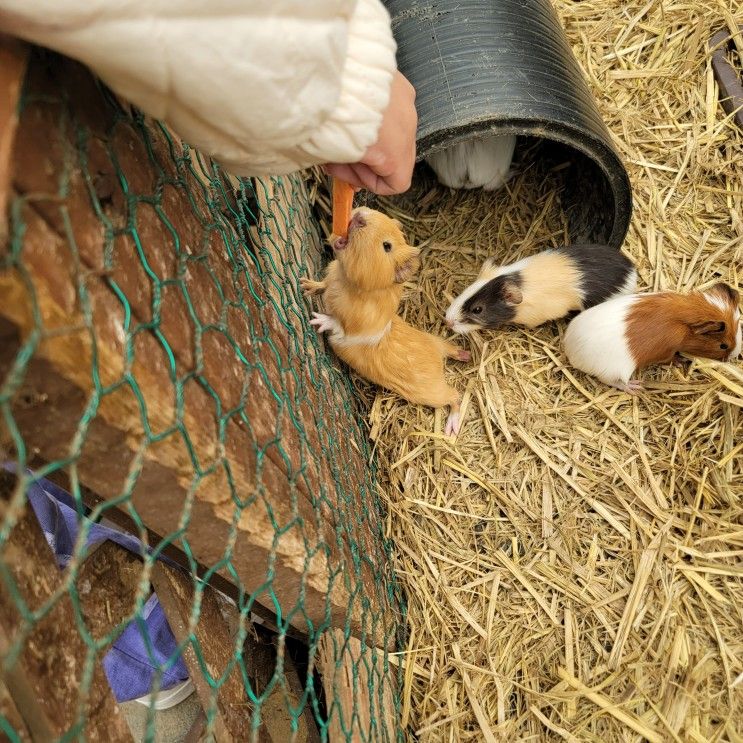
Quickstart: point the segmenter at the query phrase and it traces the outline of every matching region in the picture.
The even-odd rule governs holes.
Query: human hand
[[[357,189],[365,188],[379,195],[390,195],[404,192],[410,187],[415,160],[416,146],[417,113],[415,107],[415,89],[400,72],[396,71],[392,81],[389,104],[384,114],[376,142],[368,148],[360,162],[352,164],[331,163],[324,166],[325,172],[348,183]]]

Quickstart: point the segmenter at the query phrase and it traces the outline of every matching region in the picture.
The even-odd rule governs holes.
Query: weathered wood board
[[[367,464],[348,433],[351,422],[341,400],[323,394],[325,368],[310,363],[306,324],[296,321],[306,312],[296,286],[277,286],[230,222],[208,203],[216,197],[183,162],[186,154],[156,125],[126,119],[83,67],[62,58],[33,55],[29,67],[26,97],[12,150],[11,235],[0,249],[0,380],[11,379],[13,420],[26,446],[45,461],[73,461],[79,481],[103,498],[121,501],[126,494],[143,523],[157,535],[175,535],[175,547],[185,546],[202,566],[220,565],[220,574],[247,592],[302,631],[328,622],[341,627],[350,614],[353,631],[377,644],[391,644],[396,618],[385,591],[386,560],[377,514],[369,507]],[[13,450],[13,433],[0,423],[0,445]],[[292,303],[285,321],[276,311],[276,302]],[[273,193],[274,207],[297,211],[297,203],[281,205]],[[16,363],[23,348],[30,353],[21,369]],[[302,246],[302,250],[320,251],[319,243]],[[309,219],[309,205],[294,220]],[[286,258],[297,253],[297,234]]]
[[[112,694],[98,656],[94,661],[94,673],[84,696],[83,689],[88,649],[78,630],[75,612],[69,594],[62,592],[49,610],[29,627],[5,582],[0,582],[0,656],[6,657],[19,642],[20,652],[16,660],[6,671],[3,679],[17,710],[34,740],[54,740],[84,721],[86,739],[93,741],[131,741],[131,735]],[[31,507],[27,504],[15,519],[15,525],[0,550],[0,557],[11,576],[16,589],[24,598],[26,612],[38,612],[62,587],[62,576]],[[0,470],[0,518],[5,518],[16,486],[15,477]]]

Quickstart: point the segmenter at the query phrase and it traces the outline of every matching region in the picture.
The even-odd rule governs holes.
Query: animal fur
[[[458,433],[461,395],[444,380],[444,360],[449,357],[468,361],[469,353],[443,339],[412,327],[397,315],[404,283],[417,272],[419,251],[405,242],[399,223],[376,211],[361,208],[354,211],[347,244],[334,240],[336,259],[330,263],[322,282],[303,280],[302,285],[307,294],[322,294],[327,314],[316,314],[312,322],[320,332],[329,332],[329,343],[339,357],[365,379],[394,392],[410,402],[435,407],[450,406],[451,411],[446,425],[446,435]]]

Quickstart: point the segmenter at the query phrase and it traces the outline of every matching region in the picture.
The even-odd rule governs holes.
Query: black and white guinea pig
[[[634,293],[637,281],[637,273],[632,261],[618,250],[609,246],[590,244],[577,244],[544,251],[506,266],[497,266],[492,258],[485,262],[476,281],[466,288],[451,304],[446,313],[446,324],[456,332],[466,333],[479,328],[495,328],[505,324],[515,324],[532,328],[549,321],[559,319],[575,311],[581,311],[598,304],[616,295]]]

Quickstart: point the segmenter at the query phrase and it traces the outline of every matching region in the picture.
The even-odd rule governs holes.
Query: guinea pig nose
[[[448,318],[446,318],[445,323],[447,327],[452,328],[453,328],[454,324],[454,321]]]

